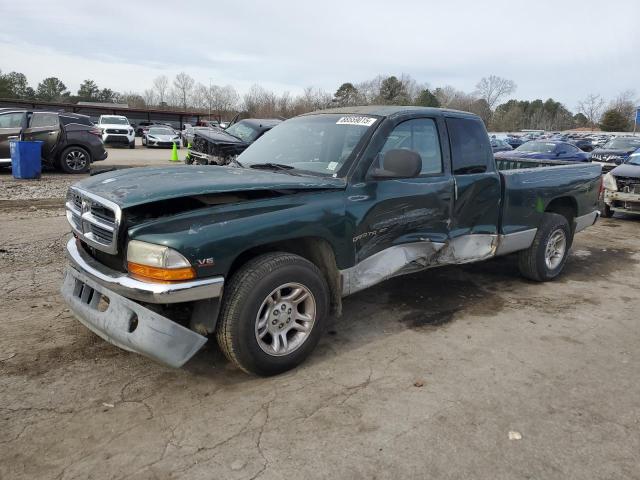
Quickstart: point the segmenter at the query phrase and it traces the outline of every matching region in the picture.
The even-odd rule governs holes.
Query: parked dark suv
[[[0,167],[11,165],[9,141],[21,138],[25,140],[40,140],[44,142],[42,148],[42,158],[43,164],[63,171],[67,173],[83,173],[88,171],[92,162],[103,160],[108,157],[101,136],[102,132],[96,128],[87,116],[72,113],[56,112],[31,111],[7,108],[2,108],[0,112]]]

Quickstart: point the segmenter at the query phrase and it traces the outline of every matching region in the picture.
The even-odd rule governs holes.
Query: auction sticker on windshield
[[[375,118],[363,116],[344,116],[339,119],[336,123],[338,125],[347,125],[370,126],[374,124],[377,119]]]

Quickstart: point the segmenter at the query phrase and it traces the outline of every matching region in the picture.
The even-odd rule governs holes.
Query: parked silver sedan
[[[179,149],[180,147],[180,135],[174,130],[167,127],[151,127],[148,131],[144,132],[142,138],[142,145],[149,147],[167,147],[171,148],[175,143]]]

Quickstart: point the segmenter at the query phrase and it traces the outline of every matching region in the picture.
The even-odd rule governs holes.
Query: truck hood
[[[247,142],[244,142],[238,138],[229,134],[220,128],[219,130],[205,131],[198,131],[194,132],[194,137],[201,137],[211,142],[216,143],[231,143],[244,144]]]
[[[622,164],[612,170],[611,174],[615,176],[628,177],[636,178],[640,178],[640,166],[628,164]]]
[[[143,204],[176,198],[222,193],[263,190],[292,190],[296,191],[330,189],[344,189],[346,185],[345,180],[329,177],[297,176],[282,172],[218,166],[185,166],[178,167],[125,169],[93,176],[78,182],[74,186],[116,203],[123,209]]]
[[[127,130],[132,129],[134,128],[130,125],[116,124],[100,124],[96,127],[103,129],[108,129],[106,128],[113,129],[120,129]]]

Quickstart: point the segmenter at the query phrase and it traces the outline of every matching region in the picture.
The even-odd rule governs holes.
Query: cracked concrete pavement
[[[621,479],[640,478],[640,328],[639,324],[640,218],[608,218],[577,237],[564,277],[550,284],[534,284],[520,278],[512,258],[453,268],[444,268],[392,280],[346,299],[343,318],[333,319],[316,352],[302,368],[267,380],[248,376],[231,367],[212,342],[181,370],[170,369],[113,347],[91,333],[73,318],[58,294],[63,264],[62,247],[68,231],[60,199],[43,199],[35,204],[0,199],[0,479],[214,479],[352,478]],[[509,440],[509,431],[520,432],[522,440]],[[69,182],[62,174],[51,182]]]

